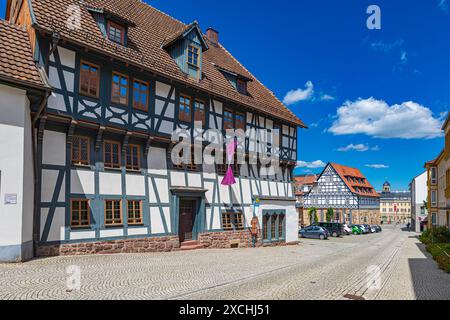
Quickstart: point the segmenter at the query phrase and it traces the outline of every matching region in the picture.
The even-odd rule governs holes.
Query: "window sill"
[[[129,106],[129,104],[124,104],[117,102],[111,100],[111,104],[113,104],[120,107],[124,107],[128,108]]]
[[[131,228],[139,228],[146,227],[144,223],[140,224],[128,224],[128,227]]]
[[[104,168],[103,167],[104,171],[120,172],[122,171],[122,168],[113,168],[105,167]]]
[[[201,69],[200,68],[199,66],[189,62],[187,62],[187,65],[191,67],[196,69],[197,70]]]
[[[133,106],[133,109],[137,111],[144,112],[142,113],[147,113],[148,111],[148,107],[144,109],[145,108],[141,108],[139,107]]]
[[[82,231],[92,231],[94,230],[92,226],[70,226],[70,230],[71,232]]]
[[[70,166],[74,169],[92,169],[92,166],[90,165],[77,164],[73,164]]]
[[[85,93],[81,93],[80,91],[79,95],[82,97],[95,99],[99,99],[99,95],[93,95]]]
[[[135,174],[142,174],[142,170],[138,170],[126,169],[127,174],[128,173]]]
[[[117,229],[122,228],[125,226],[122,224],[113,224],[109,225],[105,225],[104,228],[107,229]]]

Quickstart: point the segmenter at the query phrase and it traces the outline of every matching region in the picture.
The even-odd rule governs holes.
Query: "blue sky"
[[[220,40],[225,47],[282,100],[308,125],[309,129],[300,131],[299,147],[300,173],[321,172],[320,163],[334,162],[359,168],[378,190],[387,178],[396,189],[406,189],[412,178],[422,172],[424,163],[438,155],[444,144],[443,137],[439,135],[439,125],[450,103],[450,0],[401,0],[354,0],[244,1],[230,0],[225,3],[211,0],[185,0],[181,1],[147,0],[149,4],[186,23],[197,20],[203,30],[212,25],[220,32]],[[368,5],[377,4],[381,10],[381,30],[369,30],[366,25]],[[1,0],[0,10],[4,13],[5,0]]]

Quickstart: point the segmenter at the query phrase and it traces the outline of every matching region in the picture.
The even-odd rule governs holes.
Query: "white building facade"
[[[428,216],[427,202],[428,198],[427,177],[427,173],[426,171],[421,174],[413,179],[410,185],[411,195],[411,213],[412,217],[411,222],[411,229],[417,232],[422,232],[426,227],[426,219]]]

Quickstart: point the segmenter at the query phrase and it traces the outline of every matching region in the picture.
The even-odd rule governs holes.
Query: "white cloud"
[[[296,168],[306,168],[311,169],[324,168],[326,165],[327,164],[320,160],[317,160],[312,162],[298,161],[297,164]]]
[[[401,53],[400,62],[402,64],[406,64],[408,62],[408,58],[407,53],[406,51],[402,51]]]
[[[404,41],[402,38],[391,43],[386,43],[381,41],[372,43],[370,44],[371,48],[375,51],[381,51],[386,53],[391,51],[392,50],[397,47],[401,47],[403,45]]]
[[[378,151],[380,150],[379,146],[370,147],[369,145],[363,144],[349,144],[348,146],[344,147],[338,149],[338,151],[342,152],[355,151],[359,152],[374,151]]]
[[[320,91],[316,93],[314,85],[312,81],[308,81],[305,85],[305,87],[289,91],[283,99],[283,103],[286,105],[292,105],[301,101],[332,101],[337,98],[333,96]]]
[[[384,100],[368,99],[359,99],[356,101],[347,101],[338,109],[336,118],[331,128],[327,130],[335,135],[365,134],[372,137],[388,139],[390,138],[411,139],[430,139],[442,136],[441,130],[443,117],[434,117],[433,113],[430,109],[415,102],[407,102],[390,106]]]
[[[376,169],[388,169],[389,167],[388,165],[380,164],[374,164],[370,165],[365,165],[365,167]]]
[[[328,94],[323,94],[320,96],[320,100],[323,101],[332,101],[336,99],[335,97]]]
[[[299,89],[289,91],[286,95],[283,100],[283,103],[287,105],[291,105],[301,101],[311,100],[314,94],[314,86],[312,82],[308,81],[305,85],[304,89],[299,88]]]
[[[440,0],[438,4],[438,8],[442,10],[443,12],[448,13],[449,13],[449,6],[447,0]]]

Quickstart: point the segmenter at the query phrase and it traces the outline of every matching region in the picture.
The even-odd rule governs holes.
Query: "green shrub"
[[[421,242],[425,244],[438,243],[443,243],[445,244],[450,243],[450,231],[445,227],[437,227],[432,229],[424,231],[422,234],[419,238]]]
[[[450,244],[448,243],[443,243],[441,244],[431,244],[427,246],[427,250],[433,257],[436,260],[440,267],[442,269],[448,273],[450,273],[450,257],[446,254],[450,253]]]

